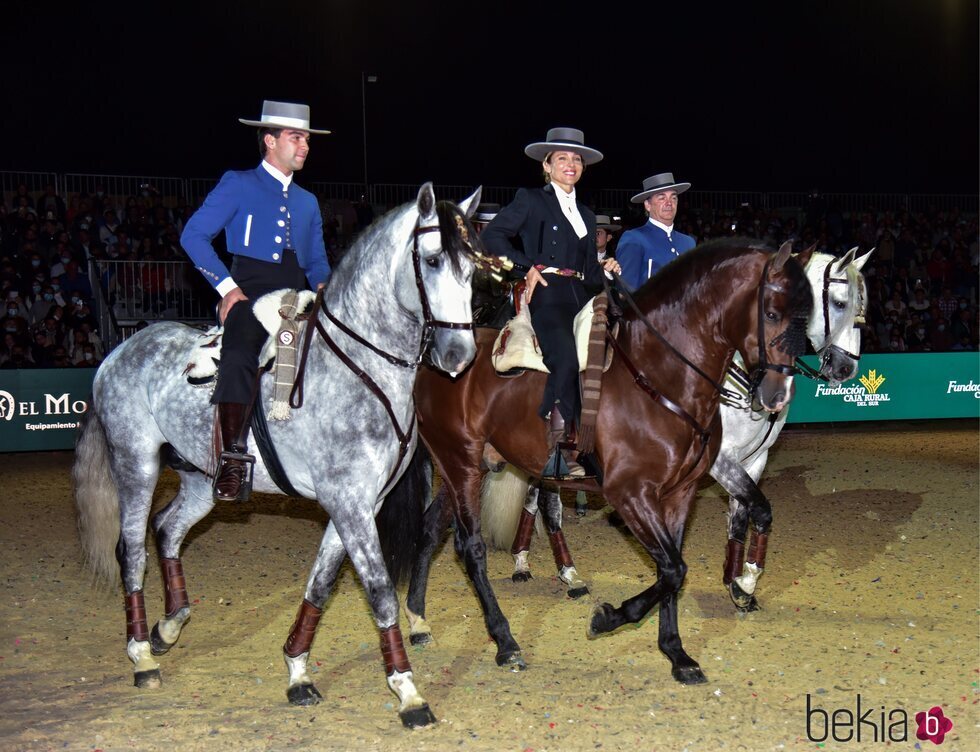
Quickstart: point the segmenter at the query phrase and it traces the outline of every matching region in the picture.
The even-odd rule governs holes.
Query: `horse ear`
[[[462,211],[467,218],[471,218],[479,205],[482,192],[482,186],[478,186],[473,194],[458,204],[459,209]]]
[[[777,271],[781,270],[786,261],[790,258],[792,250],[792,241],[787,241],[782,244],[775,257],[771,266],[772,270]]]
[[[872,248],[868,253],[861,257],[855,259],[853,263],[858,270],[861,270],[876,249]]]
[[[435,207],[436,203],[432,181],[429,181],[422,185],[417,197],[417,207],[420,217],[424,219],[431,219],[435,217]]]
[[[834,265],[832,269],[833,273],[838,274],[842,273],[847,266],[853,262],[857,247],[852,247],[847,253],[834,263]]]
[[[801,266],[805,268],[811,259],[816,247],[815,243],[808,248],[795,255],[794,258]]]

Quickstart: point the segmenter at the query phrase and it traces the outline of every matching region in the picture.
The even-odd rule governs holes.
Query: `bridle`
[[[770,257],[765,265],[760,283],[757,304],[758,313],[757,318],[758,364],[748,377],[749,394],[753,397],[765,376],[767,370],[771,370],[788,377],[794,376],[799,370],[796,365],[775,364],[768,362],[766,354],[765,335],[765,291],[767,284],[769,270],[774,257]],[[776,337],[768,343],[768,348],[776,345]]]
[[[389,399],[377,382],[346,353],[328,333],[319,316],[321,310],[326,318],[344,334],[386,360],[390,364],[408,369],[417,369],[437,327],[458,330],[473,330],[472,322],[450,322],[437,319],[433,316],[421,271],[421,255],[419,249],[419,236],[427,233],[440,231],[439,224],[422,227],[419,219],[414,227],[412,255],[415,279],[420,298],[423,320],[423,329],[418,354],[412,359],[406,359],[387,352],[370,342],[342,322],[328,310],[322,287],[317,293],[305,333],[301,357],[290,399],[290,405],[294,410],[302,407],[304,399],[305,368],[314,331],[318,332],[325,343],[334,354],[368,389],[381,403],[385,409],[399,442],[398,458],[384,487],[389,485],[401,466],[415,432],[415,410],[411,415],[408,430],[402,430]],[[469,245],[464,236],[464,242]]]
[[[822,298],[824,329],[824,344],[817,350],[821,355],[821,364],[825,363],[832,353],[836,352],[856,362],[860,361],[860,354],[854,354],[831,342],[830,303],[829,293],[831,284],[839,284],[850,285],[850,281],[846,276],[846,268],[844,279],[831,278],[831,271],[836,262],[831,260],[825,267],[823,277]],[[863,285],[860,279],[856,279],[858,286],[858,310],[854,319],[854,328],[860,328],[860,324],[865,324],[866,306]],[[816,380],[831,381],[819,371],[800,361],[797,365],[799,372],[806,377]]]

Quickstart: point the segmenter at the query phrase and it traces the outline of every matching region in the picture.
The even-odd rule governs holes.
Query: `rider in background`
[[[573,331],[573,319],[589,298],[586,287],[597,288],[602,284],[603,269],[619,272],[619,264],[611,258],[599,265],[595,247],[596,221],[594,213],[576,198],[575,187],[587,165],[600,162],[603,153],[584,145],[584,133],[578,129],[558,127],[548,131],[545,141],[532,143],[525,148],[525,154],[542,165],[545,183],[543,188],[518,190],[512,203],[503,208],[483,231],[481,238],[492,253],[509,257],[527,270],[525,297],[544,360],[549,372],[538,416],[547,421],[548,454],[553,454],[558,441],[569,439],[580,412],[579,367]],[[569,476],[582,477],[586,473],[568,452],[562,450]],[[515,247],[518,239],[523,249]]]
[[[660,269],[681,254],[695,247],[695,239],[675,229],[674,222],[678,206],[678,196],[690,188],[691,184],[675,182],[672,173],[661,173],[643,180],[643,191],[631,197],[631,203],[642,203],[649,216],[649,220],[640,227],[624,233],[617,247],[617,256],[622,266],[621,278],[631,290],[637,289]]]
[[[247,500],[249,491],[246,446],[248,423],[257,388],[257,357],[268,335],[252,312],[252,301],[269,292],[285,288],[300,289],[323,287],[330,274],[323,238],[322,220],[316,196],[293,183],[293,173],[302,169],[309,152],[311,133],[326,134],[330,131],[311,129],[308,105],[265,100],[260,121],[240,119],[243,124],[257,128],[261,163],[252,170],[228,171],[189,220],[181,236],[181,244],[198,269],[222,297],[217,312],[224,331],[217,383],[210,402],[217,405],[224,455],[214,483],[215,500]],[[229,271],[216,253],[211,241],[223,230],[233,260]]]

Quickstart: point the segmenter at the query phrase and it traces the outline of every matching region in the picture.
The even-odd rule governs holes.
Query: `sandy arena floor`
[[[81,565],[68,482],[72,453],[6,455],[0,460],[2,580],[6,595],[0,603],[0,747],[5,750],[535,750],[680,750],[885,749],[870,730],[906,713],[908,738],[890,749],[933,749],[932,741],[916,741],[915,713],[939,706],[954,725],[939,750],[977,750],[978,738],[978,429],[974,421],[788,430],[773,452],[764,489],[773,501],[775,520],[757,614],[737,615],[720,581],[725,544],[725,506],[717,486],[705,486],[684,544],[689,573],[680,600],[680,626],[686,649],[704,667],[709,683],[687,688],[671,680],[668,662],[656,647],[656,613],[642,624],[596,640],[584,639],[590,611],[597,600],[619,603],[654,582],[654,567],[633,541],[607,525],[598,498],[582,520],[566,511],[566,532],[576,563],[594,595],[571,602],[555,574],[546,542],[536,539],[530,562],[537,578],[520,586],[510,581],[512,558],[492,551],[489,566],[498,596],[530,667],[518,675],[497,668],[475,596],[449,544],[435,558],[428,612],[437,643],[409,650],[418,684],[440,722],[422,731],[403,730],[385,683],[374,625],[352,570],[345,568],[312,647],[323,705],[303,709],[287,705],[281,646],[293,620],[326,518],[315,504],[260,495],[247,505],[221,507],[191,534],[183,558],[194,615],[176,648],[162,658],[163,689],[135,690],[125,650],[123,596],[94,591]],[[818,743],[807,738],[807,707],[855,712],[858,694],[870,720],[855,741],[856,726],[837,728],[852,741]],[[155,565],[145,583],[150,624],[162,611],[162,585]],[[172,494],[176,476],[168,472],[157,492],[161,504]],[[812,716],[811,737],[825,733],[819,713]]]

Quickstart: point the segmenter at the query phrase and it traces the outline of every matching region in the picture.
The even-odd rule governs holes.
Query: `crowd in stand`
[[[67,203],[50,185],[38,197],[21,184],[12,194],[0,197],[0,294],[4,302],[0,368],[96,367],[105,355],[102,337],[93,310],[93,290],[104,289],[111,305],[120,281],[107,273],[89,280],[89,261],[187,261],[178,238],[193,209],[189,204],[170,209],[151,185],[120,202],[100,190],[72,196]],[[677,227],[701,241],[734,235],[761,239],[775,247],[790,239],[798,249],[815,244],[818,250],[840,256],[854,245],[863,251],[877,249],[865,271],[868,299],[862,346],[863,352],[906,352],[976,350],[978,345],[977,307],[978,267],[977,217],[957,211],[894,212],[869,210],[848,215],[814,195],[804,213],[759,209],[746,205],[734,212],[719,212],[707,204],[682,206]],[[357,227],[353,214],[346,222],[332,220],[340,214],[325,202],[325,234],[333,263],[352,226]],[[164,287],[153,276],[154,264],[142,264],[142,276],[135,277],[146,308],[159,314],[167,301],[150,299]],[[178,288],[195,292],[202,300],[213,301],[213,294],[189,263]],[[368,205],[356,206],[356,219],[365,224],[372,215]],[[626,217],[625,224],[640,224],[646,217]]]

